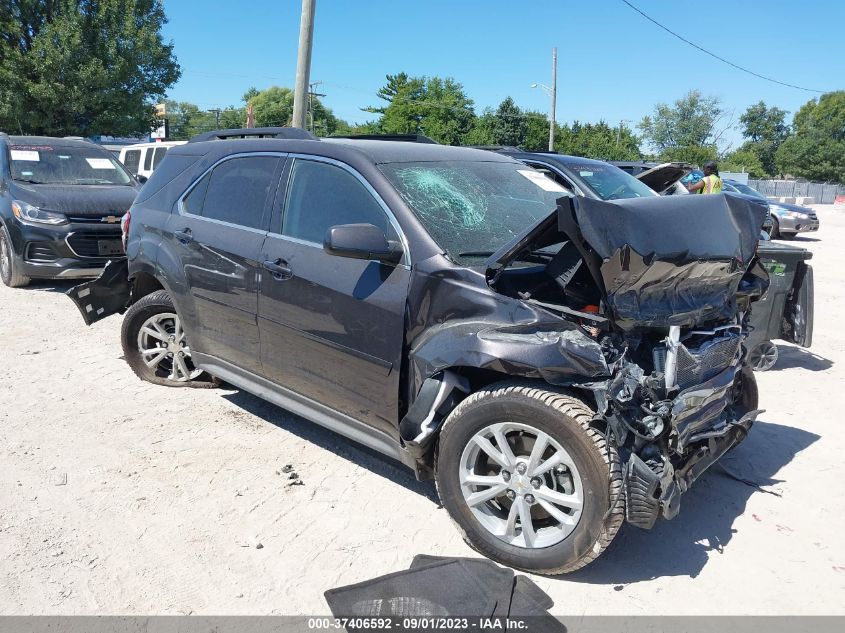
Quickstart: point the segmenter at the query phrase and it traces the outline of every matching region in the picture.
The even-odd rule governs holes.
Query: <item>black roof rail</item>
[[[263,127],[257,128],[226,129],[213,131],[197,135],[190,139],[189,143],[199,142],[211,140],[261,138],[293,139],[300,140],[318,140],[318,138],[306,130],[300,128],[284,127]]]
[[[360,140],[375,140],[390,141],[409,142],[431,144],[439,144],[438,142],[424,135],[418,134],[356,134],[352,135],[338,135],[327,138],[342,138]]]
[[[526,151],[517,146],[499,145],[467,145],[466,147],[483,150],[496,152],[509,153],[524,152]]]

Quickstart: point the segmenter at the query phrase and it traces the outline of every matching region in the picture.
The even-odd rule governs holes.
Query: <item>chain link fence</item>
[[[785,180],[761,180],[749,179],[747,184],[768,197],[812,197],[817,204],[832,204],[837,196],[845,195],[845,185],[833,183],[818,183],[805,181]]]

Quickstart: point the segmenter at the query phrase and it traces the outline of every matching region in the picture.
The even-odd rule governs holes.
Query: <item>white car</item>
[[[120,151],[119,158],[120,162],[134,175],[142,182],[148,179],[163,158],[169,148],[187,143],[184,141],[164,141],[160,142],[140,143],[123,147]]]

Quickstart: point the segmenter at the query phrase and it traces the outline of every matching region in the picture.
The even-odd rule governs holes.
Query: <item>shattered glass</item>
[[[556,206],[556,199],[562,195],[559,191],[548,191],[520,173],[527,166],[514,162],[444,161],[435,163],[392,163],[381,165],[382,170],[432,237],[457,262],[470,264],[484,258],[524,231],[538,220],[549,215]]]

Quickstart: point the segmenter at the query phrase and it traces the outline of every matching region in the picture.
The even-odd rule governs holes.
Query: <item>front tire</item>
[[[18,264],[16,261],[10,237],[5,226],[0,226],[0,278],[6,286],[14,288],[25,287],[30,283],[31,279],[27,276],[20,273]]]
[[[470,545],[484,555],[502,564],[535,573],[558,574],[578,570],[596,559],[610,543],[625,520],[621,467],[615,446],[606,442],[605,436],[589,425],[594,413],[584,402],[544,384],[543,389],[525,383],[507,382],[493,385],[469,396],[449,415],[442,429],[435,456],[436,484],[442,502]]]
[[[129,308],[125,316],[121,331],[121,341],[125,359],[136,375],[143,380],[155,384],[174,387],[190,387],[209,388],[217,386],[217,381],[201,370],[195,367],[191,359],[191,350],[170,296],[165,290],[159,290],[143,297]]]

